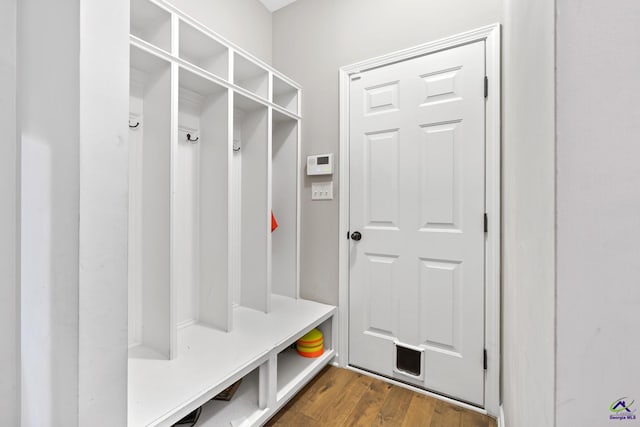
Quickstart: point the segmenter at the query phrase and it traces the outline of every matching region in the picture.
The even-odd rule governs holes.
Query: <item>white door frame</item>
[[[498,416],[500,399],[500,306],[501,294],[500,290],[501,276],[501,190],[500,150],[501,138],[501,99],[500,24],[494,24],[456,35],[340,68],[340,181],[339,278],[339,315],[338,364],[344,367],[348,367],[349,271],[349,252],[350,242],[346,237],[349,230],[349,202],[350,198],[349,155],[349,116],[350,76],[374,68],[470,43],[481,41],[485,41],[486,68],[485,73],[488,80],[488,95],[485,101],[485,164],[486,182],[485,207],[488,218],[488,232],[485,238],[485,345],[488,355],[488,360],[485,378],[485,411],[492,416]]]

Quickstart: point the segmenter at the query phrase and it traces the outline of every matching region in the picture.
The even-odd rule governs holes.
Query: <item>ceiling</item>
[[[270,12],[273,12],[296,1],[297,0],[260,0],[264,5]]]

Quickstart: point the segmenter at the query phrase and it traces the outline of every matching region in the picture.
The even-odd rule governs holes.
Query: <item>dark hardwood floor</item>
[[[317,427],[367,426],[438,427],[495,427],[496,423],[493,418],[417,393],[353,371],[330,366],[326,368],[313,380],[290,402],[266,424],[266,426]]]

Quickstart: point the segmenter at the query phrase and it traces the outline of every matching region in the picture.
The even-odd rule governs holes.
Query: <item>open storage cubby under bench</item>
[[[198,324],[188,326],[178,331],[178,356],[172,360],[160,360],[131,352],[129,360],[129,426],[171,425],[198,407],[206,403],[225,388],[256,370],[264,370],[263,374],[258,373],[258,382],[250,377],[243,380],[244,387],[249,386],[253,391],[243,390],[243,394],[234,396],[230,402],[215,402],[208,405],[199,425],[228,425],[233,421],[241,425],[253,425],[268,419],[298,390],[336,355],[332,343],[335,307],[309,301],[273,295],[273,312],[265,313],[242,307],[236,308],[233,332],[224,332]],[[320,325],[325,332],[325,353],[317,359],[306,359],[290,352],[289,346],[311,329]],[[276,371],[277,385],[270,379],[269,371]],[[263,387],[263,402],[260,402],[260,387]],[[242,410],[234,411],[232,406],[242,406]],[[233,419],[225,418],[231,413],[235,414]],[[251,399],[255,394],[259,400]],[[282,390],[290,391],[283,395]]]

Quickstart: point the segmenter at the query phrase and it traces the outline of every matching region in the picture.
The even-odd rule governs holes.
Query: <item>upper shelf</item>
[[[268,99],[269,79],[269,75],[268,71],[239,53],[235,53],[234,58],[234,83],[239,86],[263,98]]]
[[[282,107],[288,111],[295,114],[299,114],[299,90],[285,81],[274,75],[273,78],[273,103]]]
[[[180,21],[179,42],[179,56],[186,61],[191,63],[223,79],[228,80],[229,56],[229,50],[227,47],[198,30],[184,21]]]
[[[130,33],[135,36],[167,52],[171,52],[171,14],[153,3],[145,0],[131,0],[131,16]]]
[[[221,93],[225,91],[224,87],[219,85],[212,81],[202,77],[184,68],[180,67],[179,76],[179,86],[181,90],[186,90],[201,97],[204,97]]]
[[[148,74],[152,74],[161,69],[168,68],[169,66],[169,62],[153,54],[135,47],[130,48],[130,67],[140,72]]]

